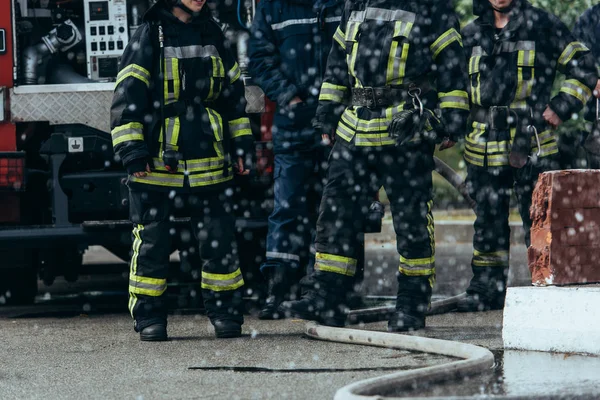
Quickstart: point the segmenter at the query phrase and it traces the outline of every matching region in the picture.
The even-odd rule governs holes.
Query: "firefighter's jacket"
[[[421,87],[432,86],[428,92],[422,95],[427,107],[432,109],[439,106],[446,126],[446,133],[455,140],[464,135],[469,108],[467,89],[466,61],[457,18],[447,1],[420,0],[416,1],[372,0],[367,2],[351,1],[346,2],[341,23],[334,36],[334,43],[328,59],[326,74],[320,93],[317,115],[317,125],[324,133],[336,129],[336,137],[354,146],[377,146],[394,145],[395,141],[389,136],[388,127],[394,115],[404,108],[407,99],[400,100],[389,107],[375,107],[351,106],[350,101],[352,88],[378,87],[401,87],[411,82]]]
[[[540,157],[545,157],[559,152],[555,135],[541,116],[548,105],[563,121],[570,119],[573,113],[578,113],[591,95],[597,79],[594,61],[587,47],[575,39],[566,26],[557,17],[530,5],[526,0],[516,0],[516,4],[511,13],[510,21],[506,27],[497,31],[494,25],[493,10],[487,1],[488,6],[483,8],[480,16],[463,30],[465,49],[469,58],[470,98],[473,108],[497,106],[510,107],[510,112],[526,120],[528,115],[537,131],[541,146]],[[489,120],[472,118],[466,141],[465,158],[467,162],[479,166],[502,167],[509,165],[509,153],[516,130],[525,128],[514,123],[511,129],[498,133],[490,129]],[[567,76],[556,97],[550,99],[556,70]],[[537,139],[532,135],[532,148],[537,153]]]
[[[573,35],[592,51],[596,65],[600,74],[600,4],[599,4],[587,10],[577,21],[573,30]],[[597,114],[597,104],[596,97],[593,96],[588,103],[588,108],[586,114],[586,119],[592,121],[596,120]]]
[[[227,184],[234,178],[229,157],[252,156],[253,141],[249,119],[245,115],[244,87],[238,65],[226,47],[223,32],[211,17],[207,7],[189,23],[183,23],[169,12],[160,0],[146,13],[143,24],[135,34],[123,53],[111,110],[112,141],[116,153],[130,174],[144,170],[146,163],[150,164],[152,172],[145,177],[129,177],[129,186],[153,187],[158,190],[199,191],[218,188]],[[177,173],[169,173],[162,159],[163,149],[178,151],[180,158]],[[162,74],[160,66],[159,24],[164,32],[164,61]],[[165,105],[162,112],[160,105],[164,95]],[[164,132],[161,115],[165,117]]]
[[[294,150],[313,147],[320,141],[320,137],[313,132],[311,122],[315,115],[318,101],[318,95],[332,43],[334,33],[340,22],[344,0],[263,0],[259,4],[252,26],[251,36],[249,41],[250,73],[268,97],[277,104],[277,111],[274,117],[274,124],[277,129],[273,139],[275,152],[287,149]],[[289,102],[296,96],[304,100],[300,104],[289,106]]]

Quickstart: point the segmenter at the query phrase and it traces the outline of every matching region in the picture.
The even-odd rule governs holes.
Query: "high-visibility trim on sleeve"
[[[344,32],[341,29],[341,27],[338,27],[335,32],[333,38],[340,46],[343,50],[346,50],[345,36],[346,36]]]
[[[578,52],[585,51],[590,51],[585,45],[577,41],[569,43],[560,56],[558,60],[560,65],[565,66],[571,61]]]
[[[469,100],[468,95],[466,91],[458,90],[445,93],[442,92],[438,93],[440,108],[451,108],[467,110],[468,111],[470,109],[469,104]]]
[[[238,268],[237,270],[231,273],[225,274],[210,273],[202,271],[202,283],[201,288],[218,292],[235,290],[244,285],[243,277],[240,269]]]
[[[227,74],[229,78],[231,83],[233,83],[237,81],[240,78],[241,74],[241,70],[237,62],[235,62],[233,66],[228,72],[228,74]]]
[[[451,28],[440,36],[430,47],[434,61],[440,53],[447,47],[455,41],[459,43],[461,47],[463,46],[462,39],[461,35],[453,28]]]
[[[319,101],[332,101],[340,103],[343,103],[347,93],[348,93],[348,87],[336,85],[326,82],[325,81],[322,85],[319,97]]]
[[[239,118],[228,122],[230,133],[231,138],[235,138],[243,136],[252,135],[251,125],[248,117],[242,117],[244,118]]]
[[[129,278],[129,292],[132,293],[151,296],[157,297],[162,295],[166,291],[167,287],[167,280],[163,279],[144,277],[131,274]]]
[[[112,142],[114,146],[127,141],[144,141],[143,128],[143,124],[136,122],[132,122],[119,126],[115,127],[111,132]]]
[[[351,276],[355,276],[357,264],[357,259],[336,255],[316,252],[315,270],[325,272],[335,273],[340,275]]]
[[[585,85],[579,81],[575,79],[570,79],[565,81],[561,87],[560,92],[568,94],[576,98],[580,101],[585,104],[589,99],[592,95],[592,91]]]
[[[134,64],[129,64],[120,71],[117,76],[116,85],[118,85],[124,80],[128,77],[132,77],[141,81],[149,87],[149,83],[151,75],[148,70],[138,65]]]

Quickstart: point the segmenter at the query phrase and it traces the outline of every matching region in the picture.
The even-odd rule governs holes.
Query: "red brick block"
[[[563,285],[600,282],[600,170],[569,170],[548,172],[541,175],[534,191],[531,210],[533,223],[531,231],[531,245],[528,250],[528,261],[534,285]]]

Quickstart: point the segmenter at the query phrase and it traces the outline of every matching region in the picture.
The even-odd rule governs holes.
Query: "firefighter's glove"
[[[445,135],[442,122],[430,109],[424,109],[422,116],[418,109],[407,109],[400,112],[393,117],[389,127],[389,134],[395,141],[397,146],[406,147],[417,147],[424,143],[435,144],[441,143]]]

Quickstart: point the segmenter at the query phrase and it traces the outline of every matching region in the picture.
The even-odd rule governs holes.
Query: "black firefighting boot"
[[[473,277],[467,290],[467,297],[458,302],[457,309],[460,312],[474,312],[503,309],[506,293],[508,268],[498,267],[473,267]]]
[[[219,292],[203,289],[202,291],[204,300],[204,304],[209,318],[214,328],[216,338],[233,338],[241,336],[243,321],[244,323],[242,292],[238,289],[232,292],[229,291]]]
[[[286,316],[278,310],[280,305],[289,295],[291,287],[289,274],[294,272],[281,267],[271,267],[266,270],[265,274],[267,275],[268,283],[268,296],[265,304],[258,314],[258,318],[262,320],[275,320],[284,318]]]
[[[167,328],[167,324],[166,320],[156,318],[149,320],[135,321],[134,326],[134,330],[140,334],[140,341],[168,341]]]
[[[286,317],[294,317],[314,321],[326,326],[341,327],[345,326],[348,310],[346,303],[346,299],[348,291],[351,286],[354,278],[334,273],[326,273],[315,271],[311,276],[304,278],[301,283],[305,290],[301,299],[297,301],[287,301],[282,303],[279,310],[284,313]]]
[[[388,325],[388,331],[393,332],[402,332],[419,330],[425,327],[425,321],[431,298],[432,290],[433,276],[408,276],[401,274],[397,274],[398,286],[396,305],[396,311],[390,318]]]
[[[237,321],[229,319],[224,320],[217,320],[213,321],[215,332],[216,338],[236,338],[242,336],[242,328],[241,324]]]

